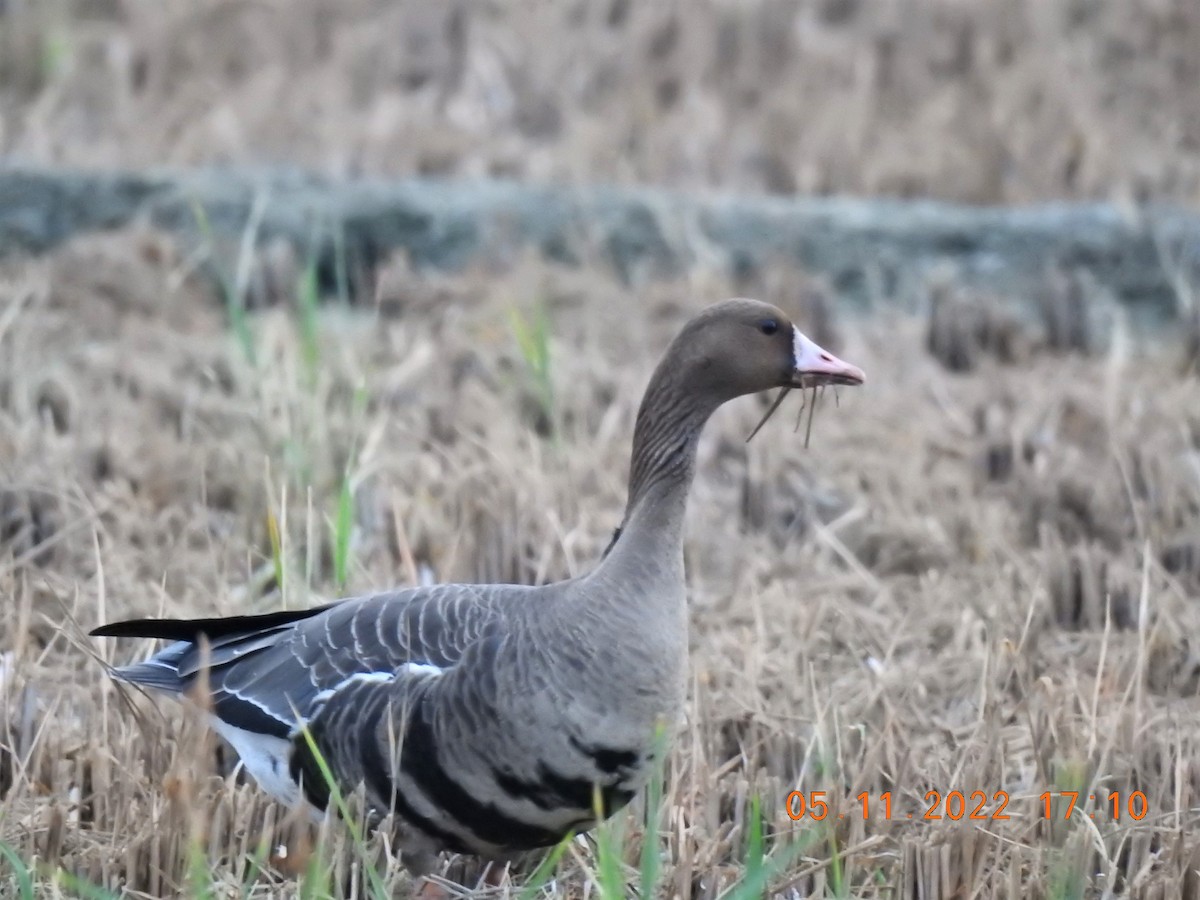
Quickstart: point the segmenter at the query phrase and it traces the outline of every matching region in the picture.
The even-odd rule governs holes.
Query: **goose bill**
[[[792,386],[806,388],[828,385],[862,385],[865,381],[865,376],[862,370],[855,366],[842,360],[825,350],[797,329],[795,329],[793,345],[794,359],[794,369],[792,377]]]

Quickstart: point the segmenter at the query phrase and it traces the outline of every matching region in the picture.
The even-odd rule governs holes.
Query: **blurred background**
[[[333,175],[499,176],[538,181],[632,183],[777,194],[845,192],[990,203],[1020,203],[1053,198],[1196,202],[1200,188],[1200,11],[1188,0],[1014,0],[1000,4],[968,0],[750,0],[746,2],[481,2],[399,3],[364,0],[157,3],[152,0],[5,0],[0,21],[0,147],[10,159],[95,167],[288,163]]]
[[[655,835],[638,807],[610,831],[630,886],[641,878],[643,841],[659,850],[659,897],[740,899],[768,854],[774,897],[1181,897],[1200,893],[1200,303],[1200,6],[1193,0],[595,0],[591,2],[384,2],[377,0],[0,0],[0,895],[126,897],[363,897],[343,835],[316,837],[259,794],[194,714],[114,689],[103,669],[150,649],[85,638],[86,629],[120,617],[248,614],[431,580],[546,582],[588,570],[621,520],[633,418],[649,372],[682,323],[708,303],[743,292],[780,304],[823,344],[867,371],[868,385],[820,400],[808,439],[797,396],[748,444],[771,397],[740,400],[717,413],[702,442],[687,539],[694,680]],[[516,868],[491,896],[603,897],[592,848],[563,857],[555,883],[522,893],[528,868]],[[1009,821],[925,820],[929,791],[1010,795]],[[790,790],[827,792],[836,821],[792,820],[783,803]],[[893,818],[862,814],[859,795],[892,792]],[[1150,297],[1160,315],[1136,322],[1121,311]],[[1060,791],[1092,797],[1067,821]]]

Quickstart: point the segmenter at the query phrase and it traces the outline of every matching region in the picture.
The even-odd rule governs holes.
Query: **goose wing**
[[[238,730],[288,740],[336,691],[365,680],[403,680],[456,666],[466,649],[497,619],[500,597],[494,586],[438,585],[351,599],[312,609],[255,616],[184,620],[143,619],[110,624],[93,630],[95,636],[166,638],[173,642],[144,661],[112,670],[119,680],[179,695],[200,686],[216,719]]]

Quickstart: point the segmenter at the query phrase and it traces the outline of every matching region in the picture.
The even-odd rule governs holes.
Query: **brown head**
[[[734,299],[712,305],[687,323],[668,349],[651,378],[637,416],[630,476],[630,507],[635,506],[653,485],[682,485],[685,492],[691,475],[697,438],[706,420],[719,405],[740,396],[778,388],[800,388],[824,385],[859,385],[865,381],[862,370],[833,356],[801,333],[778,307],[756,300]]]
[[[839,359],[819,346],[796,328],[783,311],[768,303],[750,299],[732,299],[710,306],[690,321],[676,338],[660,365],[660,374],[675,382],[674,388],[709,399],[716,405],[739,396],[779,387],[800,388],[824,385],[860,385],[866,379],[861,369]]]

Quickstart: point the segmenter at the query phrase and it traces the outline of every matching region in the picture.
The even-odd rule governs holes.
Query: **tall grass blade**
[[[338,589],[344,589],[348,581],[351,550],[351,539],[354,521],[354,501],[350,475],[347,470],[343,476],[339,492],[333,530],[334,579]]]
[[[211,900],[215,896],[206,853],[198,840],[191,840],[188,845],[188,856],[187,879],[189,900]]]
[[[249,858],[245,874],[242,879],[240,889],[240,897],[244,900],[248,900],[253,890],[255,882],[267,873],[266,865],[270,850],[270,840],[265,834],[260,838],[253,855]]]
[[[17,890],[16,896],[21,900],[34,900],[33,873],[12,847],[5,843],[0,842],[0,859],[4,860],[12,870],[12,874]]]
[[[643,835],[639,871],[640,877],[639,896],[648,900],[655,897],[661,872],[659,823],[663,799],[665,759],[671,736],[661,722],[656,731],[653,746],[654,769],[646,789],[645,802],[645,827]]]
[[[300,883],[299,895],[302,900],[329,900],[332,896],[332,869],[330,864],[326,861],[323,847],[318,847],[310,856]]]
[[[620,853],[620,841],[616,840],[613,834],[614,823],[610,820],[605,822],[607,810],[604,809],[602,797],[598,785],[593,790],[593,805],[597,820],[601,823],[596,832],[598,886],[602,900],[625,900],[626,895]]]
[[[59,869],[54,872],[52,881],[56,887],[64,887],[69,891],[82,900],[119,900],[119,894],[93,884],[72,873]]]
[[[282,542],[278,520],[272,509],[267,511],[267,526],[272,555],[272,560],[276,585],[282,596],[284,592],[285,567],[283,557]]]
[[[315,260],[310,260],[300,277],[297,289],[297,298],[302,361],[305,375],[306,385],[310,391],[316,385],[320,368],[320,349],[318,315],[320,301],[316,265]]]
[[[344,308],[348,306],[350,301],[350,288],[344,222],[339,218],[334,221],[332,226],[334,249],[335,282],[339,304]]]
[[[813,839],[812,834],[806,835],[800,839],[775,850],[769,857],[765,855],[765,844],[761,829],[761,817],[755,815],[756,825],[752,824],[744,864],[744,873],[738,881],[720,896],[718,900],[761,900],[770,883],[783,875],[803,853]],[[757,810],[757,797],[754,806]]]
[[[764,867],[765,854],[760,803],[759,797],[756,793],[750,798],[749,827],[744,865],[744,879],[749,881],[761,878]]]
[[[526,374],[541,416],[545,423],[550,437],[557,443],[558,435],[550,344],[550,326],[549,317],[544,307],[539,305],[531,322],[515,308],[509,310],[510,326],[520,354],[525,364]]]
[[[214,257],[215,240],[213,230],[205,208],[195,198],[191,198],[189,205],[198,230],[206,247],[222,292],[228,318],[236,339],[248,363],[253,367],[257,367],[257,356],[254,339],[249,323],[242,294],[235,281],[217,263]]]
[[[542,860],[527,881],[520,894],[518,900],[536,900],[538,894],[551,883],[555,876],[558,864],[575,837],[573,830],[565,836]]]
[[[829,873],[830,887],[834,897],[843,898],[848,896],[842,857],[837,836],[836,828],[830,826],[829,833],[829,848],[830,856]]]
[[[330,524],[332,531],[334,574],[335,581],[339,589],[344,588],[348,582],[350,566],[352,561],[352,538],[355,519],[354,488],[351,467],[357,453],[357,435],[370,398],[366,386],[360,384],[355,390],[352,402],[351,417],[356,436],[349,455],[349,459],[343,472],[333,518]]]
[[[360,864],[364,872],[372,895],[378,897],[385,897],[389,896],[382,878],[376,869],[367,851],[364,832],[360,822],[355,818],[326,760],[316,744],[310,730],[305,725],[301,731],[309,751],[313,757],[329,792],[329,797],[350,834]]]

